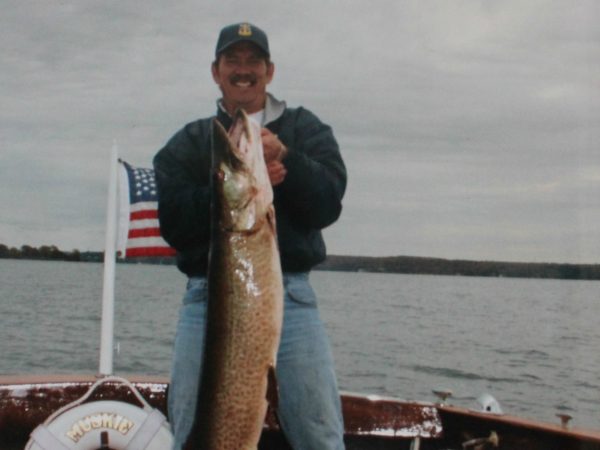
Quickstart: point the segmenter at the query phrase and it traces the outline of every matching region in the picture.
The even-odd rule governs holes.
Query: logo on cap
[[[246,23],[241,23],[238,31],[238,35],[247,37],[252,35],[252,30],[250,24]]]

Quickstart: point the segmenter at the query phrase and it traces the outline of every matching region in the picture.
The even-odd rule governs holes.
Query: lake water
[[[386,274],[314,272],[311,278],[319,299],[320,310],[331,335],[341,389],[355,392],[386,395],[413,400],[434,400],[432,389],[444,388],[453,391],[452,404],[475,408],[477,396],[485,392],[494,395],[506,413],[558,423],[557,411],[572,414],[576,426],[600,429],[600,282],[526,279],[453,277]],[[0,374],[95,373],[98,369],[103,268],[101,264],[5,260],[0,260]],[[185,279],[174,266],[118,265],[116,287],[115,342],[119,348],[115,358],[115,373],[168,374],[177,311],[184,291]]]

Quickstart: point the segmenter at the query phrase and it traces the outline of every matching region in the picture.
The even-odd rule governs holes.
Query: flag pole
[[[106,220],[106,229],[104,259],[103,291],[102,302],[101,336],[100,347],[99,375],[103,376],[113,375],[114,324],[114,294],[116,259],[115,252],[116,248],[117,206],[117,184],[118,150],[116,140],[113,144],[110,155],[108,194]]]

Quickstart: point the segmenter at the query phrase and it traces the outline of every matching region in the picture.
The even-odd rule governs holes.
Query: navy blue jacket
[[[288,153],[283,162],[287,170],[286,179],[274,189],[274,203],[282,268],[284,272],[306,272],[326,258],[326,249],[321,230],[336,221],[341,213],[343,196],[346,188],[347,174],[337,143],[330,127],[324,124],[311,112],[303,108],[289,108],[269,95],[266,107],[265,127],[274,132],[288,149]],[[177,250],[177,263],[180,270],[189,276],[206,276],[210,233],[210,195],[209,186],[211,159],[210,150],[210,130],[213,117],[193,121],[176,133],[156,155],[153,160],[158,190],[160,231],[166,241]],[[231,119],[220,107],[216,117],[227,130],[231,124]]]

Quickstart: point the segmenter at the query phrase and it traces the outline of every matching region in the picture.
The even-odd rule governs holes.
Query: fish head
[[[240,109],[235,114],[233,124],[227,132],[217,120],[213,121],[212,155],[213,179],[213,214],[217,215],[221,228],[234,232],[252,231],[268,212],[273,200],[273,193],[264,158],[260,125]]]

